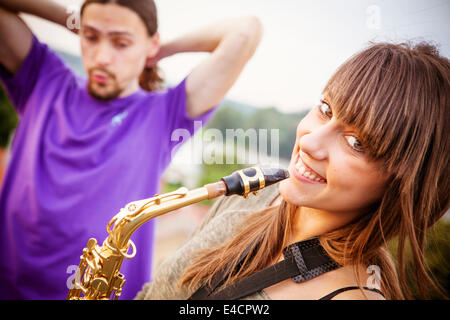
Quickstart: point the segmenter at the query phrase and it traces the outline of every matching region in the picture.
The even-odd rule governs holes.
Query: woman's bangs
[[[336,118],[356,130],[370,160],[377,161],[382,159],[389,162],[387,158],[392,150],[399,147],[398,142],[401,135],[400,129],[405,126],[405,113],[403,109],[405,90],[402,79],[402,73],[397,69],[403,65],[402,61],[391,52],[386,50],[382,51],[372,48],[354,56],[341,66],[331,78],[324,89],[324,97],[330,104]]]

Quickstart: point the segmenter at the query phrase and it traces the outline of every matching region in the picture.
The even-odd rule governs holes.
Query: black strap
[[[210,285],[204,285],[202,286],[187,299],[189,300],[206,300],[215,289],[219,287],[224,283],[227,273],[223,271],[219,272],[221,273],[218,273],[214,276]]]
[[[267,268],[253,274],[235,283],[216,293],[210,295],[205,298],[205,300],[232,300],[239,299],[246,296],[270,286],[282,281],[296,276],[299,272],[298,268],[293,258],[288,258],[287,260],[283,260],[280,262]]]
[[[290,278],[296,282],[302,282],[315,277],[321,274],[338,268],[338,265],[329,257],[321,246],[317,237],[292,244],[283,249],[284,260],[280,262],[253,274],[233,284],[218,292],[214,291],[224,283],[227,272],[223,272],[214,276],[211,286],[202,286],[189,298],[192,300],[231,300],[238,299]],[[240,262],[242,262],[249,250],[240,257]]]
[[[210,285],[204,285],[198,288],[198,290],[192,294],[188,300],[207,300],[208,296],[224,283],[228,274],[232,270],[222,270],[213,276],[212,280]],[[240,268],[244,260],[247,256],[250,250],[253,246],[253,244],[247,248],[241,256],[236,267]]]
[[[345,291],[360,289],[358,286],[348,286],[350,287],[346,287],[338,289],[334,291],[319,299],[320,300],[329,300],[336,296],[337,295]],[[363,287],[363,289],[372,291],[377,293],[383,296],[384,298],[384,294],[379,290],[375,288]]]

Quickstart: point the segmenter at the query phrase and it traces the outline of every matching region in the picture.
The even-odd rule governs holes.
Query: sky
[[[159,29],[162,40],[174,38],[212,23],[228,18],[251,15],[259,17],[264,29],[264,34],[259,47],[226,97],[244,103],[263,108],[274,107],[283,112],[299,112],[308,109],[318,101],[323,86],[339,65],[352,55],[367,46],[370,41],[432,41],[440,48],[441,54],[450,58],[450,0],[343,0],[339,1],[327,0],[306,1],[301,0],[155,0],[158,9]],[[80,51],[78,37],[61,27],[34,17],[24,16],[25,20],[40,40],[55,48],[79,55]],[[159,65],[169,83],[178,83],[199,63],[206,57],[207,53],[182,53],[162,60]],[[59,0],[64,6],[80,6],[81,0]]]

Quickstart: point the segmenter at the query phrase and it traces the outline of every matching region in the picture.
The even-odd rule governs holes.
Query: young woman
[[[246,296],[247,299],[394,299],[412,298],[405,280],[405,250],[409,244],[415,268],[416,282],[424,298],[431,291],[440,291],[439,286],[432,281],[424,256],[426,231],[449,209],[450,182],[448,166],[450,141],[449,130],[450,64],[448,59],[440,56],[435,47],[425,43],[415,45],[380,43],[370,46],[352,57],[339,68],[324,87],[322,101],[298,124],[296,141],[289,166],[290,178],[277,185],[262,190],[259,195],[246,200],[238,197],[222,199],[215,204],[209,216],[190,240],[162,265],[152,282],[145,285],[137,298],[148,299],[182,299],[190,297],[197,289],[214,282],[215,277],[224,273],[222,289],[282,260],[284,247],[316,237],[327,254],[339,267],[302,282],[297,282],[287,279]],[[385,247],[394,237],[398,237],[398,261],[394,262]]]

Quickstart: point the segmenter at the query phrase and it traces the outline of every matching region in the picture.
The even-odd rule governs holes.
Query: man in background
[[[19,124],[12,144],[11,159],[5,175],[0,196],[0,299],[65,299],[82,251],[90,237],[96,238],[100,244],[107,237],[106,224],[128,202],[148,197],[158,192],[159,179],[171,160],[172,151],[178,142],[170,140],[173,130],[183,128],[194,134],[194,120],[206,121],[235,81],[255,51],[261,37],[261,26],[257,18],[250,17],[221,21],[166,43],[161,43],[157,29],[156,6],[152,0],[86,0],[82,6],[80,30],[71,30],[79,33],[83,62],[88,79],[77,77],[48,46],[40,42],[18,15],[21,11],[66,26],[68,17],[65,8],[53,1],[0,0],[0,78],[19,116]],[[133,234],[132,239],[139,251],[131,261],[124,261],[121,270],[127,281],[121,298],[130,300],[151,277],[154,223],[150,221]],[[166,90],[160,89],[162,80],[157,73],[156,62],[175,53],[194,51],[211,53],[178,84]]]

